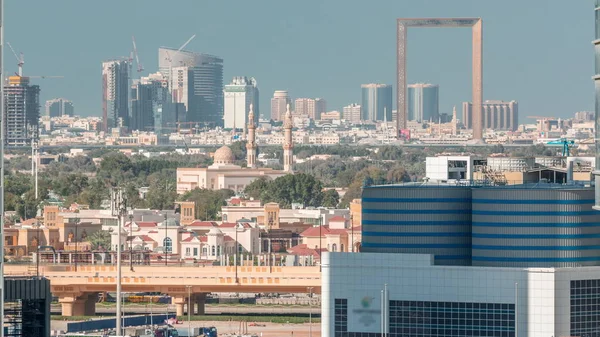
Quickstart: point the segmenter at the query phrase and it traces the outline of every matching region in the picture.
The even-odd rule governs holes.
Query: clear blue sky
[[[221,56],[224,60],[224,84],[234,76],[256,76],[261,92],[261,107],[268,110],[273,90],[288,89],[292,97],[324,97],[328,102],[328,110],[340,109],[347,104],[360,101],[360,84],[372,82],[395,83],[395,19],[399,17],[482,17],[484,22],[484,99],[519,100],[521,116],[534,115],[571,116],[574,112],[593,109],[593,65],[594,11],[593,0],[320,0],[287,1],[279,0],[5,0],[5,39],[25,55],[25,75],[64,75],[64,79],[38,79],[42,89],[42,102],[53,97],[63,97],[73,100],[79,115],[101,115],[101,60],[128,55],[131,49],[131,34],[135,35],[141,60],[148,72],[157,70],[157,47],[164,46],[178,47],[194,33],[198,36],[186,49]],[[453,106],[470,99],[471,30],[466,29],[420,29],[409,32],[408,82],[427,82],[440,84],[440,112],[450,112]],[[8,49],[4,51],[6,72],[16,72],[16,60]]]

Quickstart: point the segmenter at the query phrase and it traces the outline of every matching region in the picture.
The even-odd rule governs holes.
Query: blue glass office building
[[[375,186],[364,189],[362,203],[362,247],[364,252],[433,254],[435,265],[466,265],[496,267],[567,267],[600,266],[600,212],[593,210],[594,200],[594,188],[548,184],[496,187],[447,186],[430,184],[408,184]]]

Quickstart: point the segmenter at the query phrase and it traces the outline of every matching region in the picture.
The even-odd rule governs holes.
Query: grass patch
[[[99,317],[97,316],[69,316],[55,315],[51,315],[51,320],[64,321],[84,321],[92,319]]]

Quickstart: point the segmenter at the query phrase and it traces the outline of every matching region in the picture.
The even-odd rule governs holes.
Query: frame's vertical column
[[[407,26],[401,20],[397,20],[397,138],[401,138],[401,131],[407,128],[407,118],[406,95],[406,58]]]
[[[478,141],[483,141],[482,110],[483,94],[482,89],[483,59],[482,54],[483,48],[482,35],[483,31],[481,18],[472,26],[472,33],[473,37],[472,46],[473,51],[472,52],[472,73],[473,79],[472,88],[473,92],[472,103],[473,101],[472,110],[472,118],[473,140]]]

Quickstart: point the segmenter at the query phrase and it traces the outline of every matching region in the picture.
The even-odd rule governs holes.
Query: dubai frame
[[[397,134],[400,139],[403,130],[407,129],[407,103],[406,98],[407,92],[406,69],[407,31],[409,27],[418,27],[455,28],[472,27],[472,110],[473,140],[477,142],[483,141],[482,117],[482,70],[483,66],[482,53],[483,48],[482,39],[482,22],[481,18],[398,18],[397,23],[397,106],[398,111],[397,120]]]

